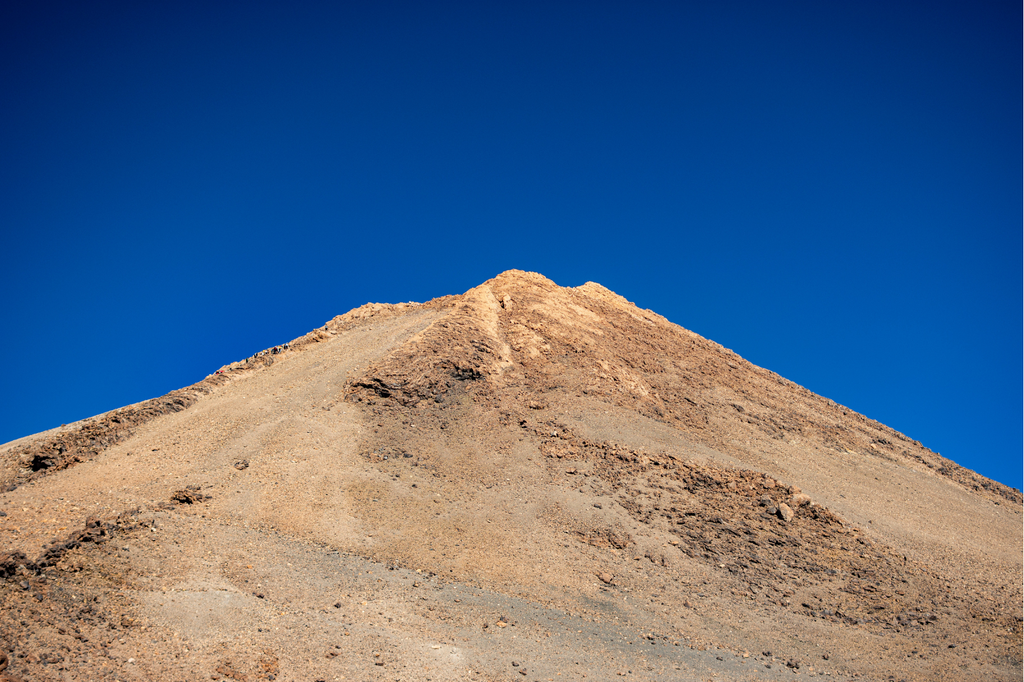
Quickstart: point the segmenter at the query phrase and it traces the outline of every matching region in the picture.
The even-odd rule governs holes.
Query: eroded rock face
[[[549,394],[584,396],[614,404],[698,436],[704,443],[728,451],[735,448],[728,436],[737,433],[753,433],[761,440],[786,442],[800,437],[803,447],[921,465],[972,490],[1021,503],[1021,493],[972,473],[888,427],[868,419],[746,361],[726,349],[629,302],[596,283],[565,289],[536,274],[510,270],[461,296],[445,297],[424,305],[447,311],[443,318],[372,366],[351,384],[349,399],[361,402],[381,401],[406,407],[442,402],[469,388],[475,396],[502,400],[511,405],[543,404]]]

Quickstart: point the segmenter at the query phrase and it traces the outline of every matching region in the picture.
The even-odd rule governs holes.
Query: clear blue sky
[[[463,291],[509,268],[538,271],[564,286],[593,280],[823,395],[888,424],[969,468],[1018,488],[1022,482],[1022,19],[1020,2],[640,2],[390,3],[5,2],[0,9],[0,282],[3,292],[0,442],[152,397],[199,380],[225,363],[295,337],[364,302],[420,300]]]

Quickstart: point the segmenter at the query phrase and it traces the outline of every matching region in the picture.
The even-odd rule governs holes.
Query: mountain
[[[6,675],[23,680],[614,680],[793,679],[794,674],[841,679],[996,680],[1021,678],[1022,494],[963,468],[898,432],[815,394],[593,283],[566,289],[537,274],[510,270],[467,292],[422,303],[366,304],[287,344],[229,364],[192,387],[0,446],[0,644],[9,654]]]

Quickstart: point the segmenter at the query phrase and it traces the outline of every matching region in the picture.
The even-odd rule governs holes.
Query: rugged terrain
[[[671,680],[740,679],[1017,680],[1021,679],[1022,494],[956,465],[907,437],[761,368],[593,283],[565,289],[537,274],[509,271],[463,294],[419,304],[369,304],[336,318],[282,350],[231,363],[193,387],[0,446],[0,639],[8,677],[25,680]]]

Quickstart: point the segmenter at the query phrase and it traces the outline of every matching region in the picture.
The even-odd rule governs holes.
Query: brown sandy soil
[[[0,643],[7,651],[6,675],[21,680],[618,680],[793,679],[794,674],[839,679],[972,680],[1021,679],[1022,506],[1020,493],[964,469],[892,430],[798,386],[594,284],[564,289],[537,274],[510,271],[466,293],[421,304],[367,305],[332,320],[281,352],[234,363],[190,388],[0,447]]]

